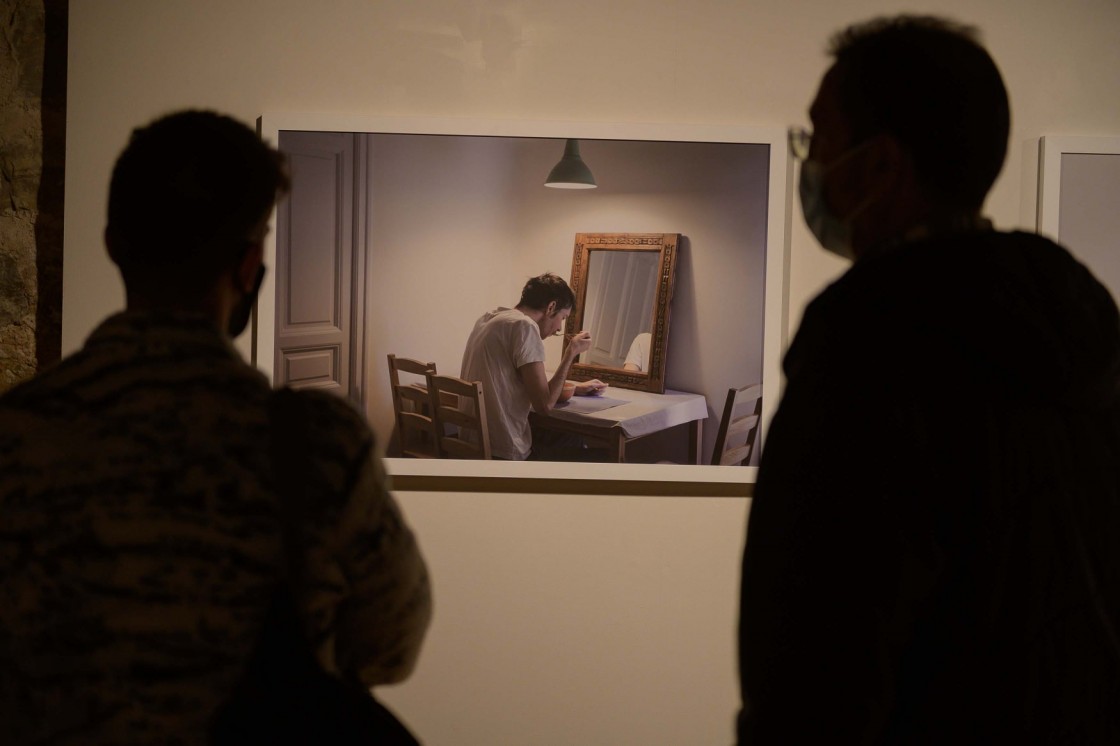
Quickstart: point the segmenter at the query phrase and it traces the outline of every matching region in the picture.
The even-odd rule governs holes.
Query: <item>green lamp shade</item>
[[[564,155],[548,175],[545,183],[546,187],[573,189],[587,189],[596,188],[597,184],[590,170],[581,159],[579,149],[579,140],[569,138],[566,142]]]

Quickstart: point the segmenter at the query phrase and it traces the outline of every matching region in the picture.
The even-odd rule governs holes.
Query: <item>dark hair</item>
[[[268,216],[279,194],[288,190],[289,182],[281,154],[263,142],[252,129],[231,118],[214,112],[190,110],[171,114],[133,131],[129,143],[116,162],[110,183],[107,232],[112,243],[112,254],[128,283],[130,277],[148,279],[158,276],[170,282],[196,283],[215,278],[221,271],[241,258],[255,228]]]
[[[564,279],[552,273],[546,273],[536,277],[529,279],[523,288],[519,304],[535,310],[545,310],[550,302],[556,301],[556,311],[574,307],[575,301],[574,294]]]
[[[898,139],[911,152],[920,180],[930,198],[948,206],[978,210],[1004,163],[1011,119],[1007,93],[995,62],[978,41],[978,32],[974,28],[936,17],[904,15],[890,18],[880,18],[846,28],[832,38],[828,51],[836,60],[840,105],[859,140],[884,131]]]

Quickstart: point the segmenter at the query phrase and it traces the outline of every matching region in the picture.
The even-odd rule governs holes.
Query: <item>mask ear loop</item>
[[[253,312],[266,271],[263,262],[258,267],[251,289],[238,302],[231,312],[227,328],[227,332],[230,337],[237,337],[245,330]]]
[[[821,164],[819,178],[823,182],[824,177],[834,169],[845,163],[857,154],[869,146],[874,140],[876,136],[871,136],[849,148],[828,164]],[[847,216],[835,218],[845,225],[846,229],[850,232],[851,228],[851,223],[879,199],[886,190],[884,189],[865,197]]]

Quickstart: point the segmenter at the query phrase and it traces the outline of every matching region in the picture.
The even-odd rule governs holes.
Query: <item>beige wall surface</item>
[[[400,116],[782,125],[807,123],[806,109],[827,62],[823,50],[828,35],[843,24],[879,13],[914,9],[912,4],[885,0],[761,0],[754,2],[648,0],[627,2],[516,0],[431,0],[421,3],[384,3],[356,0],[311,4],[289,0],[117,0],[113,3],[79,0],[71,4],[69,60],[66,239],[63,352],[75,349],[101,317],[122,305],[122,289],[101,247],[108,173],[132,126],[183,106],[207,106],[227,111],[250,123],[264,111],[331,111]],[[1009,160],[988,204],[998,226],[1031,226],[1034,216],[1035,142],[1042,134],[1115,134],[1120,128],[1120,47],[1113,40],[1120,23],[1120,4],[1110,0],[1055,3],[1050,0],[931,0],[922,8],[977,24],[1005,74],[1014,112]],[[791,321],[795,323],[806,299],[843,267],[818,250],[796,214],[792,230]]]
[[[428,640],[413,677],[402,685],[377,689],[377,695],[410,723],[428,746],[657,746],[731,743],[732,719],[737,706],[736,660],[732,642],[736,625],[738,569],[747,504],[737,499],[465,494],[409,493],[400,495],[401,504],[422,541],[432,573],[435,612]]]
[[[122,289],[101,247],[108,173],[132,126],[186,105],[222,109],[250,123],[266,111],[325,111],[386,116],[781,126],[807,123],[806,109],[825,67],[825,38],[843,24],[877,14],[915,9],[911,3],[891,0],[628,0],[428,0],[421,2],[254,0],[72,0],[70,24],[63,329],[63,353],[75,350],[100,318],[122,306]],[[431,744],[698,744],[730,742],[734,701],[734,597],[745,505],[741,500],[567,496],[408,495],[401,499],[429,555],[435,580],[437,620],[415,678],[385,695]],[[1033,226],[1038,138],[1045,134],[1120,134],[1120,4],[1113,0],[929,0],[922,9],[978,24],[1008,83],[1014,112],[1008,163],[987,204],[998,227]],[[843,267],[814,246],[793,202],[790,273],[791,323],[795,325],[805,302]]]

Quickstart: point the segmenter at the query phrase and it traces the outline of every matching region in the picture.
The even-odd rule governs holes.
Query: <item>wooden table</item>
[[[605,443],[612,461],[625,462],[626,444],[645,436],[687,423],[689,463],[699,464],[702,446],[702,422],[709,415],[704,395],[668,390],[661,394],[619,388],[611,386],[602,397],[573,397],[570,401],[558,406],[548,415],[530,414],[530,422],[533,426],[578,435]],[[605,404],[614,405],[595,411],[589,411]]]

